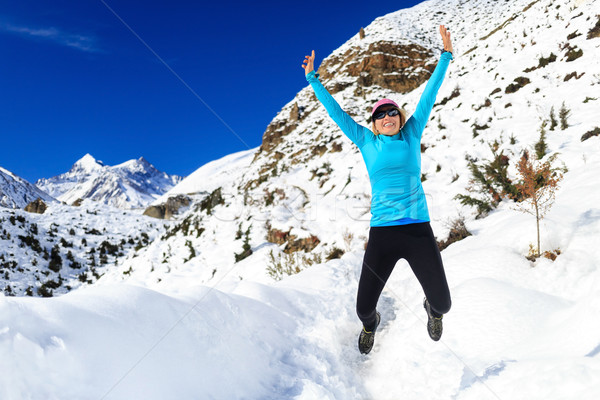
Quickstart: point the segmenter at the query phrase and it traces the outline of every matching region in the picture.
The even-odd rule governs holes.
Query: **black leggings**
[[[383,227],[371,227],[366,251],[364,256],[362,270],[359,282],[357,300],[357,313],[365,328],[371,329],[375,326],[377,301],[395,265],[399,259],[403,258],[407,261],[421,285],[433,311],[439,314],[445,314],[450,310],[451,300],[448,286],[439,250],[431,228],[429,222]]]

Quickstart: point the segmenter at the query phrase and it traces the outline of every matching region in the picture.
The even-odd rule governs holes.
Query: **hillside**
[[[362,357],[355,347],[360,324],[355,314],[355,296],[369,223],[370,187],[360,153],[332,122],[307,86],[285,105],[264,132],[262,146],[206,164],[152,204],[157,205],[174,196],[188,196],[190,202],[169,224],[130,213],[108,215],[98,209],[98,220],[86,220],[123,239],[147,230],[149,238],[136,249],[124,248],[96,282],[52,299],[0,296],[0,354],[14,367],[0,375],[0,398],[127,398],[338,399],[596,399],[600,394],[599,330],[600,258],[594,251],[600,228],[597,181],[600,172],[599,105],[600,23],[596,1],[544,0],[491,1],[487,0],[428,0],[415,7],[380,17],[321,61],[319,71],[326,87],[357,122],[368,126],[368,107],[381,97],[391,97],[411,112],[440,53],[436,25],[443,23],[452,30],[455,54],[422,140],[422,179],[437,240],[448,238],[452,222],[462,219],[471,235],[441,251],[453,298],[453,309],[444,318],[444,337],[436,344],[427,337],[421,289],[405,261],[399,261],[378,305],[383,318],[372,353]],[[519,211],[515,202],[505,197],[487,214],[460,203],[457,194],[485,197],[487,192],[470,191],[473,164],[482,168],[498,155],[509,180],[518,181],[516,164],[526,148],[545,161],[554,157],[565,172],[553,206],[541,223],[541,247],[558,257],[525,258],[536,239],[535,217]],[[54,212],[62,229],[69,227],[73,211],[63,205]],[[16,211],[12,236],[31,230],[31,221],[20,222]],[[4,229],[11,221],[7,213],[0,217]],[[546,147],[539,145],[544,130]]]
[[[56,201],[50,196],[30,183],[9,171],[0,167],[0,207],[9,208],[23,208],[32,202],[38,199],[48,202]]]
[[[508,174],[516,182],[516,164],[525,148],[531,151],[539,140],[542,121],[547,123],[545,160],[558,152],[558,163],[570,169],[590,161],[595,155],[596,139],[580,141],[585,134],[599,128],[596,120],[598,75],[587,67],[598,64],[598,39],[588,35],[597,22],[590,1],[575,8],[570,2],[453,2],[454,7],[442,7],[438,1],[428,1],[410,9],[379,18],[365,28],[364,40],[358,34],[324,59],[319,69],[323,81],[339,102],[360,123],[368,125],[368,106],[381,97],[390,97],[405,105],[408,112],[416,105],[427,76],[439,57],[437,25],[442,22],[453,27],[456,58],[451,64],[422,140],[422,181],[427,195],[432,225],[439,241],[446,240],[453,222],[463,217],[468,222],[475,219],[476,210],[462,205],[455,196],[466,193],[471,181],[470,162],[481,164],[493,160],[495,153],[504,156]],[[163,196],[156,204],[172,195],[196,193],[195,200],[168,236],[152,244],[147,253],[123,263],[121,269],[133,269],[130,279],[141,273],[144,283],[149,269],[163,282],[166,277],[153,267],[159,253],[166,270],[200,270],[201,284],[224,275],[234,265],[240,277],[272,281],[263,268],[254,271],[254,265],[273,265],[281,261],[299,268],[337,256],[351,249],[362,249],[366,240],[369,220],[370,187],[361,155],[351,142],[338,129],[315,98],[310,87],[306,87],[281,110],[264,132],[261,147],[214,163],[227,166],[223,173],[215,174],[212,166],[200,169],[174,191]],[[359,77],[380,76],[376,66],[392,64],[419,45],[423,56],[400,70],[383,87]],[[551,116],[556,119],[563,105],[570,115],[567,128],[549,130]],[[243,254],[245,240],[254,252],[238,269],[235,256]],[[400,95],[390,88],[412,81],[413,89]],[[370,53],[374,44],[393,53]],[[557,55],[556,61],[540,67],[551,54]],[[583,55],[569,62],[570,49]],[[199,251],[180,253],[173,250],[191,247]],[[424,15],[432,15],[427,29],[423,27]],[[526,253],[530,242],[526,240],[519,250]],[[529,83],[519,87],[515,80]],[[576,70],[576,77],[564,80]]]

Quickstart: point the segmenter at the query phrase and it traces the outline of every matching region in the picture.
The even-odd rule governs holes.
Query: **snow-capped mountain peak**
[[[142,208],[169,190],[182,179],[177,176],[167,174],[158,170],[142,156],[138,159],[130,160],[114,166],[108,166],[97,160],[91,154],[87,154],[76,162],[68,172],[48,179],[42,179],[35,183],[37,187],[49,193],[58,199],[70,204],[80,199],[89,199],[120,208]]]
[[[80,159],[75,163],[74,163],[69,172],[72,173],[90,173],[102,170],[105,165],[100,161],[96,160],[93,156],[88,153]]]

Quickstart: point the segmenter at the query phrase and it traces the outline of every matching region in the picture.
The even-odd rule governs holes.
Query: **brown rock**
[[[46,211],[47,207],[47,205],[39,198],[34,201],[29,203],[24,209],[24,210],[28,212],[42,214]]]
[[[298,239],[296,235],[291,235],[290,231],[286,232],[276,229],[269,229],[267,236],[267,241],[278,244],[279,245],[286,244],[284,251],[287,255],[301,250],[305,252],[311,252],[320,242],[319,237],[312,235],[308,238]]]
[[[343,55],[327,58],[319,68],[322,82],[326,82],[342,74],[346,74],[357,78],[357,84],[366,87],[375,85],[401,93],[406,93],[412,91],[428,79],[435,67],[435,63],[431,63],[432,53],[426,49],[415,44],[407,45],[401,45],[390,42],[379,42],[371,44],[367,49],[355,47],[349,49]],[[348,83],[327,85],[329,91],[335,93],[346,88]]]
[[[182,195],[176,195],[178,196],[170,197],[167,199],[166,203],[154,206],[151,206],[146,209],[143,214],[144,215],[152,217],[159,219],[170,219],[179,212],[179,208],[190,205],[191,200],[188,196]]]
[[[363,97],[368,87],[377,86],[395,91],[399,93],[406,93],[415,89],[429,78],[436,65],[432,60],[433,54],[426,49],[415,44],[405,45],[389,42],[378,42],[370,44],[368,48],[358,47],[352,47],[341,55],[325,59],[319,69],[321,80],[330,92],[334,94],[352,85],[356,86],[355,94],[359,97]],[[285,136],[296,130],[299,122],[306,114],[311,113],[295,102],[291,106],[281,111],[282,115],[288,114],[286,118],[276,118],[269,125],[263,135],[261,147],[255,155],[255,161],[262,154],[271,152],[281,144]],[[345,75],[357,78],[353,81],[346,79],[342,81],[335,78]]]

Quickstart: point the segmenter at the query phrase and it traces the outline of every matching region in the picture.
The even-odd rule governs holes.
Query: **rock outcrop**
[[[171,219],[175,215],[179,213],[179,211],[182,207],[186,207],[190,205],[191,200],[188,196],[180,195],[176,195],[178,196],[168,198],[166,203],[158,205],[151,206],[146,209],[143,214],[144,215],[160,219]]]
[[[42,214],[47,210],[47,206],[45,202],[39,198],[34,201],[30,202],[24,209],[25,211],[33,213]]]

